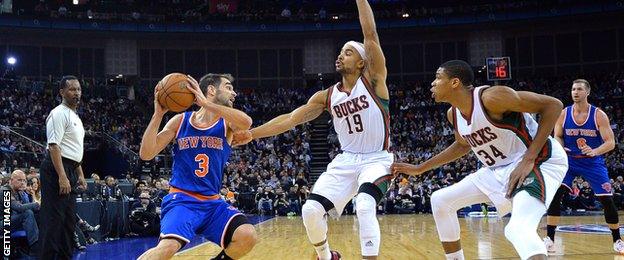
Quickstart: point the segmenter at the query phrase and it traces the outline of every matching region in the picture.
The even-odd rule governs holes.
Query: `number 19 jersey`
[[[328,91],[327,109],[332,116],[333,124],[343,151],[354,153],[371,153],[386,150],[390,147],[389,133],[390,117],[389,119],[388,101],[378,97],[373,89],[364,77],[360,77],[353,88],[350,93],[343,90],[340,82],[329,88]]]
[[[201,128],[196,126],[190,121],[195,112],[184,112],[174,141],[173,154],[172,179],[170,185],[177,188],[207,196],[219,194],[222,182],[223,170],[231,152],[231,148],[227,141],[226,134],[226,125],[224,119],[220,118],[216,123],[206,128]]]
[[[482,92],[490,86],[482,86],[474,89],[472,93],[473,99],[471,114],[466,117],[460,113],[459,109],[454,107],[452,109],[454,121],[453,123],[456,130],[463,139],[470,145],[472,150],[484,165],[489,167],[504,166],[520,160],[533,140],[537,132],[538,124],[528,113],[512,112],[506,114],[502,120],[496,121],[490,118],[487,114],[481,99]],[[548,140],[537,157],[538,161],[546,161],[550,156],[550,148],[552,140]]]

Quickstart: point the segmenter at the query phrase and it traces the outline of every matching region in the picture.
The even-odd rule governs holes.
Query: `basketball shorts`
[[[182,240],[188,243],[196,235],[202,235],[208,240],[225,248],[224,243],[224,237],[230,221],[237,215],[242,214],[235,208],[230,205],[222,199],[208,200],[203,201],[184,193],[178,192],[169,194],[163,198],[162,206],[161,232],[160,239],[170,237]]]
[[[545,203],[547,209],[561,183],[568,168],[567,157],[564,150],[558,142],[550,140],[551,144],[550,156],[544,161],[539,162],[535,164],[533,169],[520,187],[516,188],[512,194],[525,190],[532,196]],[[520,161],[519,160],[508,165],[496,167],[483,167],[474,173],[467,176],[466,178],[474,183],[491,201],[495,206],[500,217],[504,216],[511,211],[512,207],[511,200],[506,198],[507,186],[511,172],[514,170]]]
[[[589,183],[596,196],[607,196],[612,195],[612,188],[604,161],[598,158],[575,158],[569,157],[568,161],[569,163],[569,168],[562,184],[571,189],[574,178],[580,176]]]
[[[332,162],[327,166],[327,170],[321,175],[314,185],[312,192],[326,198],[334,204],[335,208],[327,212],[333,217],[339,217],[347,203],[356,195],[359,188],[363,183],[369,182],[378,186],[385,193],[387,190],[387,184],[392,178],[390,167],[394,160],[394,155],[386,151],[363,154],[344,152],[336,156]]]

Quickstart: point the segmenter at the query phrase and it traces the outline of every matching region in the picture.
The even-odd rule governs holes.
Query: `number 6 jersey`
[[[390,144],[389,135],[389,127],[390,123],[388,105],[388,101],[378,97],[372,87],[364,77],[360,77],[353,88],[350,93],[342,90],[342,82],[338,83],[328,89],[327,110],[331,113],[333,124],[343,151],[354,153],[369,153],[376,152],[388,149]]]
[[[184,112],[174,140],[172,175],[170,185],[177,188],[207,196],[219,194],[222,182],[223,170],[231,152],[231,148],[227,141],[226,132],[227,127],[223,118],[218,119],[213,125],[205,128],[201,128],[196,126],[191,122],[191,118],[195,116],[195,112]]]
[[[512,112],[506,114],[502,120],[496,121],[490,118],[486,113],[483,105],[481,99],[482,92],[490,86],[482,86],[475,88],[472,92],[473,100],[471,112],[467,117],[460,113],[459,108],[452,107],[453,117],[453,124],[456,130],[463,139],[470,145],[472,150],[484,165],[490,167],[503,166],[514,162],[520,160],[531,143],[537,132],[538,124],[528,113]],[[543,161],[548,159],[552,140],[546,142],[537,159]]]

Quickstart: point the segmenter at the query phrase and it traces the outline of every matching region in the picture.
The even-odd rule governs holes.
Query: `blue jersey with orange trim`
[[[570,151],[567,152],[570,157],[575,158],[583,158],[587,157],[582,152],[581,148],[586,145],[594,149],[603,144],[603,140],[598,129],[595,118],[597,110],[595,106],[590,105],[587,119],[579,124],[575,121],[573,116],[574,106],[569,106],[565,108],[565,120],[563,126],[563,133],[564,147],[568,148]],[[595,159],[599,160],[603,160],[603,156],[596,156]]]
[[[218,194],[221,187],[224,168],[231,152],[231,147],[227,142],[225,121],[222,117],[212,126],[205,128],[201,128],[194,126],[191,122],[191,118],[194,112],[184,112],[176,137],[173,150],[173,155],[172,178],[170,183],[173,187],[207,196]]]

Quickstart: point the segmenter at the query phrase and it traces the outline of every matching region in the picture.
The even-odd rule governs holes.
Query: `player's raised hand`
[[[158,98],[159,93],[162,88],[161,82],[160,82],[155,86],[154,91],[154,114],[157,115],[163,115],[169,110],[159,103]]]
[[[391,172],[395,177],[399,174],[401,173],[409,175],[416,176],[420,175],[424,173],[424,169],[418,165],[414,165],[407,163],[393,163],[391,167]]]
[[[586,145],[582,147],[581,148],[582,153],[590,157],[595,157],[597,154],[594,149],[587,145]]]
[[[528,159],[522,159],[518,164],[514,170],[510,173],[509,180],[507,185],[507,189],[506,196],[507,198],[511,199],[514,191],[519,188],[523,186],[526,178],[530,173],[534,167],[534,160]]]
[[[199,86],[199,84],[192,76],[188,75],[187,74],[188,81],[192,84],[186,86],[195,96],[195,102],[198,106],[203,107],[209,105],[210,103],[202,92]]]
[[[252,141],[254,139],[250,130],[238,130],[233,133],[233,137],[232,144],[233,147],[238,146],[244,145]]]

